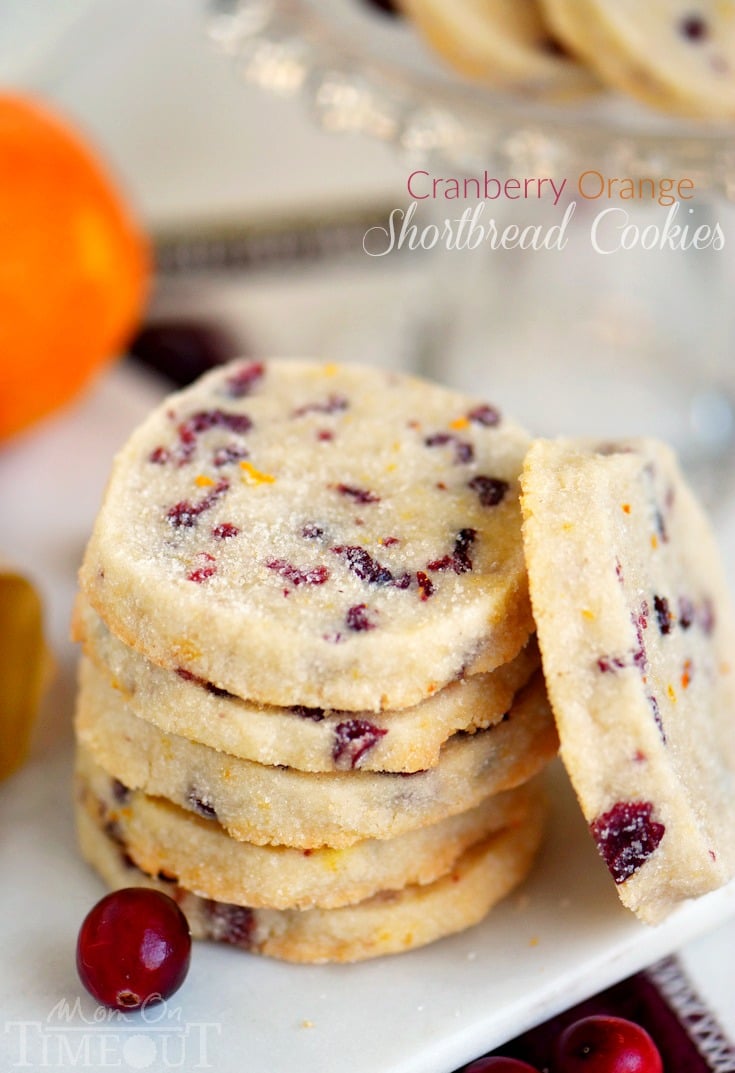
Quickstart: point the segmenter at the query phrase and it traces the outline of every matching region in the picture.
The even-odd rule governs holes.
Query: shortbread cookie
[[[374,711],[412,706],[463,674],[492,670],[516,656],[533,630],[520,531],[518,477],[528,442],[526,434],[486,404],[428,382],[377,369],[292,362],[238,363],[211,372],[194,386],[166,400],[137,431],[117,459],[80,575],[86,597],[119,638],[162,666],[182,670],[237,695],[261,703]]]
[[[648,0],[644,3],[639,0],[541,0],[541,5],[550,25],[559,37],[595,71],[604,82],[656,108],[684,115],[719,119],[735,117],[735,0]]]
[[[400,0],[400,6],[435,50],[464,76],[500,89],[511,90],[522,95],[555,99],[566,99],[592,92],[600,85],[589,71],[564,52],[552,35],[542,16],[537,0],[445,0]]]
[[[348,713],[296,706],[289,710],[260,705],[225,694],[208,683],[158,667],[118,640],[83,600],[77,610],[78,633],[90,660],[109,677],[135,714],[163,729],[227,753],[267,765],[284,765],[304,771],[366,770],[415,772],[437,764],[441,746],[453,733],[487,728],[500,720],[511,705],[514,696],[539,666],[538,650],[534,638],[513,661],[488,674],[474,676],[452,683],[416,707],[383,713]]]
[[[148,874],[172,876],[184,887],[205,897],[252,907],[284,908],[333,908],[361,901],[380,891],[398,890],[409,884],[428,884],[450,871],[463,852],[503,828],[522,823],[536,804],[538,789],[525,786],[487,799],[476,808],[390,840],[367,840],[341,850],[324,847],[306,851],[282,846],[258,846],[230,838],[215,820],[205,820],[166,801],[126,788],[102,770],[80,748],[77,760],[77,786],[79,798],[98,821],[121,838],[135,864]]]
[[[473,735],[457,734],[443,747],[438,765],[427,771],[409,774],[356,771],[321,774],[261,765],[224,754],[176,735],[164,735],[156,726],[133,715],[121,697],[94,667],[84,664],[76,720],[77,737],[103,769],[129,787],[163,798],[206,817],[216,818],[232,837],[257,844],[271,843],[311,849],[323,845],[341,848],[367,838],[391,838],[474,807],[489,795],[520,785],[539,771],[556,754],[557,738],[540,673],[521,693],[503,723]]]
[[[380,893],[361,903],[336,909],[285,910],[254,909],[202,898],[173,883],[149,876],[135,866],[123,846],[100,828],[85,808],[77,804],[77,827],[82,854],[110,887],[150,886],[174,897],[188,918],[193,937],[229,943],[247,951],[295,962],[351,962],[409,950],[475,925],[525,878],[531,867],[543,833],[543,814],[530,815],[522,825],[506,829],[465,852],[448,875],[427,885],[413,885],[396,892]]]
[[[533,601],[546,680],[560,735],[562,756],[599,849],[617,883],[621,900],[647,922],[657,922],[681,901],[723,885],[735,872],[735,630],[728,592],[713,534],[666,447],[650,440],[598,445],[565,440],[535,443],[528,455],[523,478],[524,532]]]

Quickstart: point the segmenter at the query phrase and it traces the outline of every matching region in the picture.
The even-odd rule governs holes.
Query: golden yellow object
[[[6,567],[0,566],[0,779],[7,777],[23,763],[28,753],[32,731],[50,664],[49,656],[43,639],[42,608],[40,597],[30,581]]]

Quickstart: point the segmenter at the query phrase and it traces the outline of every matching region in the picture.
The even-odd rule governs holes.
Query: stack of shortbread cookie
[[[184,908],[194,933],[292,961],[355,960],[414,947],[476,923],[527,874],[541,839],[544,806],[534,777],[556,753],[557,737],[539,666],[522,544],[518,481],[529,438],[493,407],[429,383],[376,369],[291,362],[239,362],[216,371],[166,402],[138,429],[119,456],[85,558],[74,628],[84,647],[77,716],[79,833],[84,854],[112,886],[160,885]]]
[[[608,86],[659,110],[695,118],[732,119],[735,114],[735,6],[731,0],[690,0],[685,4],[634,0],[453,0],[398,0],[398,6],[415,24],[428,44],[466,78],[522,96],[564,101]]]

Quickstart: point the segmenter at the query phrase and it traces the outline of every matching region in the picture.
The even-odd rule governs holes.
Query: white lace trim
[[[715,1073],[735,1073],[735,1047],[726,1037],[721,1027],[695,991],[677,959],[671,956],[653,965],[647,973],[679,1018],[682,1025],[699,1052]]]

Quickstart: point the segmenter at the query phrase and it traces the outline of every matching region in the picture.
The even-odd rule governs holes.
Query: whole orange
[[[16,96],[0,95],[0,439],[11,435],[73,398],[99,368],[116,357],[138,323],[146,298],[150,269],[149,247],[143,233],[132,218],[121,195],[92,150],[67,123],[38,102]]]

